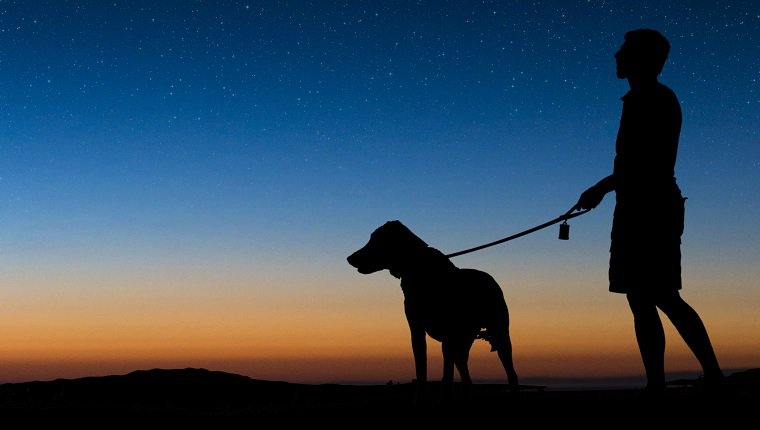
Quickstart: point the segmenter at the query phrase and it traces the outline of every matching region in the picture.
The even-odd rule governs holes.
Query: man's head
[[[615,55],[617,66],[617,77],[623,79],[652,79],[657,77],[661,72],[669,54],[670,45],[667,39],[658,31],[651,29],[638,29],[626,33],[623,45]]]

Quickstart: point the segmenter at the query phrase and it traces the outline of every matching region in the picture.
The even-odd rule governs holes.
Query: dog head
[[[361,248],[347,258],[348,263],[357,269],[359,273],[368,274],[387,269],[395,276],[394,271],[406,258],[412,251],[429,246],[398,220],[390,221],[379,227],[371,234],[368,242]]]

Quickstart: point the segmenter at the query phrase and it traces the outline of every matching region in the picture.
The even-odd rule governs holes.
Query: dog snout
[[[357,251],[348,256],[347,259],[348,264],[356,268],[358,268],[358,259],[357,255],[358,251]]]
[[[357,269],[360,274],[370,274],[383,269],[382,265],[366,245],[346,258],[349,264]]]
[[[358,269],[362,273],[362,268],[367,266],[369,264],[369,260],[367,256],[368,252],[366,246],[354,252],[347,257],[347,262],[352,266]]]

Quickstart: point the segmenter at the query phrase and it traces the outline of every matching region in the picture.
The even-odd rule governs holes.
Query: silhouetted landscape
[[[507,384],[474,384],[468,397],[458,390],[451,399],[445,400],[439,395],[440,383],[430,383],[426,401],[415,400],[415,386],[412,382],[381,385],[304,384],[252,379],[241,375],[203,369],[189,368],[140,370],[121,375],[0,384],[0,416],[20,418],[107,418],[111,420],[130,417],[153,418],[233,418],[250,419],[258,422],[272,418],[278,422],[297,421],[368,424],[375,420],[390,420],[416,418],[422,420],[439,420],[462,419],[490,422],[494,420],[530,420],[536,423],[576,422],[589,424],[608,421],[608,416],[617,416],[627,422],[657,416],[658,420],[677,422],[719,420],[724,423],[756,419],[760,388],[760,367],[727,375],[727,386],[715,392],[702,389],[698,379],[670,381],[665,396],[658,398],[647,398],[639,389],[596,389],[554,390],[550,387],[524,386],[519,394],[510,391]]]

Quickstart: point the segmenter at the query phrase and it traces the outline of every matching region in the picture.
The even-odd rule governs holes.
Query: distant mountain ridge
[[[280,420],[303,417],[325,418],[337,415],[346,418],[359,415],[398,416],[419,411],[414,383],[363,386],[334,384],[315,385],[253,379],[242,375],[199,368],[138,370],[122,375],[118,375],[0,384],[0,417],[11,414],[29,416],[51,415],[166,416],[227,416],[272,417]],[[602,390],[545,392],[529,385],[519,395],[508,390],[506,384],[474,384],[469,397],[462,398],[461,385],[457,384],[454,400],[441,400],[440,383],[432,382],[430,386],[427,410],[450,413],[451,405],[467,406],[459,412],[475,413],[492,408],[524,413],[576,405],[577,412],[590,405],[607,410],[626,407],[640,400],[640,390]],[[724,397],[735,406],[747,401],[755,406],[760,398],[760,367],[730,374],[727,378],[732,389],[730,397]],[[699,379],[673,381],[668,392],[668,404],[683,403],[693,409],[702,401],[714,402],[725,398],[709,397],[699,390]]]
[[[0,407],[13,408],[23,407],[32,408],[115,408],[137,410],[183,409],[207,409],[219,407],[239,408],[254,405],[272,405],[287,402],[299,385],[286,382],[259,380],[236,374],[199,368],[171,369],[137,370],[124,375],[99,376],[18,383],[0,384]]]

